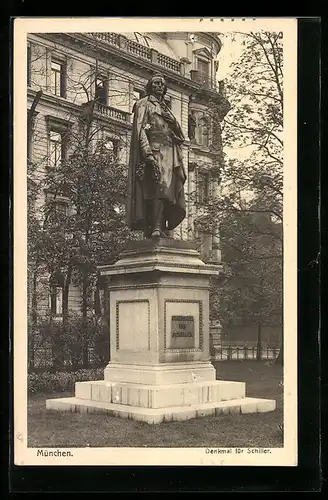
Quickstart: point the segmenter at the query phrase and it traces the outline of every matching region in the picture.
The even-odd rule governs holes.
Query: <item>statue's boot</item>
[[[156,200],[153,200],[153,226],[152,235],[151,233],[152,238],[161,237],[163,234],[162,226],[163,222],[163,204],[162,200],[158,199],[154,199]]]

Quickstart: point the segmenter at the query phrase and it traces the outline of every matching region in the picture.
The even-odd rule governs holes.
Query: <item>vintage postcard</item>
[[[297,20],[289,18],[247,19],[213,18],[17,18],[14,22],[14,382],[14,460],[16,465],[215,465],[297,466],[297,427]]]

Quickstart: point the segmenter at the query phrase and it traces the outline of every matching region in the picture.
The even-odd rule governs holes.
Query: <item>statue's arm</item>
[[[154,156],[150,145],[146,130],[149,125],[149,123],[148,116],[149,118],[148,109],[146,108],[140,131],[139,140],[140,155],[142,159],[142,160],[146,162],[150,160],[154,160]]]
[[[182,130],[181,126],[179,122],[174,115],[171,110],[167,109],[165,113],[165,116],[169,123],[172,131],[174,135],[174,137],[179,144],[183,143],[185,139]]]
[[[144,127],[141,127],[140,135],[139,140],[139,144],[141,156],[141,158],[145,161],[150,158],[153,157],[153,153],[151,148],[149,142],[146,131]]]
[[[175,132],[181,141],[182,142],[184,142],[185,138],[180,124],[178,120],[175,117],[175,126],[176,128]]]

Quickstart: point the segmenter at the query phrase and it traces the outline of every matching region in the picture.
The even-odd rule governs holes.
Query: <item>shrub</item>
[[[103,368],[99,368],[95,369],[81,369],[74,372],[59,372],[53,373],[49,372],[35,373],[28,373],[28,392],[30,395],[46,393],[65,392],[69,392],[74,391],[75,382],[91,380],[103,380]]]
[[[74,311],[70,311],[67,321],[64,326],[63,321],[54,321],[49,314],[42,316],[38,316],[36,325],[29,324],[29,330],[28,334],[29,342],[29,371],[45,368],[51,371],[51,367],[56,371],[62,371],[68,367],[76,372],[82,365],[85,370],[91,366],[105,366],[109,360],[109,336],[108,325],[104,323],[104,320],[94,315],[84,320],[81,316],[77,315]]]

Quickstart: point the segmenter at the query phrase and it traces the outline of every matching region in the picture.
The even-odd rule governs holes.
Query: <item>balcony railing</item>
[[[170,70],[175,72],[180,73],[180,62],[173,59],[163,54],[161,54],[159,53],[157,57],[157,62],[162,66]]]
[[[181,74],[181,63],[170,57],[160,53],[156,50],[145,46],[127,38],[125,36],[118,33],[89,33],[88,36],[104,41],[104,42],[126,51],[132,54],[176,73]]]
[[[97,37],[99,39],[109,43],[115,45],[119,46],[119,33],[93,33],[89,34],[89,35]]]
[[[130,125],[130,113],[123,111],[117,109],[97,102],[95,102],[95,111],[100,114],[109,118],[120,121],[120,122],[129,123]]]
[[[151,49],[145,46],[131,40],[127,39],[126,40],[126,45],[125,47],[127,51],[138,56],[148,60],[151,61]]]

